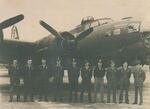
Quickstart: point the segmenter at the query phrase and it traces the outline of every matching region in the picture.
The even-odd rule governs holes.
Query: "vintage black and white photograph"
[[[150,109],[150,12],[150,0],[0,0],[0,109]]]

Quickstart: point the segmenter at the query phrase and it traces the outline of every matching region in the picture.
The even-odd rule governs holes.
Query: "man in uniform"
[[[139,91],[140,101],[139,105],[141,105],[143,104],[143,83],[146,77],[145,73],[142,69],[140,65],[140,61],[138,60],[137,59],[135,68],[133,72],[134,79],[135,93],[135,100],[133,104],[137,104],[138,100],[138,93]]]
[[[89,92],[88,93],[88,101],[91,102],[92,102],[91,97],[91,85],[92,71],[91,69],[88,61],[87,60],[84,66],[81,70],[81,76],[82,80],[81,85],[82,87],[81,92],[80,99],[81,103],[83,100],[83,96],[85,91]]]
[[[54,90],[54,100],[55,102],[58,98],[61,102],[62,100],[63,92],[62,94],[63,90],[63,80],[64,72],[63,68],[61,64],[60,58],[58,57],[56,62],[56,66],[54,68],[53,76]]]
[[[24,86],[24,92],[25,90],[24,95],[24,102],[26,102],[29,95],[30,97],[30,99],[33,103],[34,99],[34,95],[35,83],[36,79],[35,70],[32,64],[32,60],[28,60],[27,63],[28,64],[24,67],[24,71],[23,74],[24,72],[23,76]]]
[[[44,96],[44,100],[47,101],[48,101],[48,97],[47,99],[48,95],[48,90],[49,82],[50,72],[49,67],[48,67],[45,59],[42,59],[41,61],[41,65],[39,67],[39,80],[38,78],[39,82],[39,101],[41,101],[43,96]]]
[[[130,80],[131,72],[129,68],[128,69],[128,64],[129,63],[125,62],[124,61],[123,66],[120,71],[120,82],[119,80],[120,86],[120,92],[119,103],[122,103],[123,99],[123,93],[125,90],[125,103],[129,104],[128,93],[129,88],[130,84]]]
[[[102,103],[104,103],[104,82],[105,70],[102,65],[102,61],[99,60],[98,64],[97,62],[97,66],[94,70],[94,80],[95,78],[94,85],[94,95],[95,101],[96,103],[97,93],[99,88],[100,88],[101,100]]]
[[[13,64],[9,67],[8,71],[10,78],[10,100],[8,101],[12,102],[14,93],[16,93],[17,97],[17,101],[20,101],[20,89],[19,91],[20,85],[20,69],[18,65],[18,61],[17,60],[13,60]]]
[[[112,90],[113,96],[113,103],[116,103],[116,97],[117,83],[117,68],[115,66],[115,62],[111,60],[110,62],[110,66],[111,67],[107,68],[107,72],[106,76],[107,80],[107,86],[108,90],[107,95],[107,102],[110,103],[111,92]]]
[[[77,102],[77,96],[78,84],[78,80],[80,72],[80,70],[77,66],[77,63],[75,59],[73,59],[72,64],[73,65],[69,68],[68,72],[69,84],[70,91],[69,100],[71,103],[72,99],[72,95],[74,91],[75,102],[76,100]]]

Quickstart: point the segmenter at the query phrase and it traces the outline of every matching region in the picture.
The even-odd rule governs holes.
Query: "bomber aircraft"
[[[25,62],[29,57],[33,59],[36,65],[42,57],[46,58],[49,62],[53,62],[58,57],[62,58],[64,63],[65,62],[69,63],[71,58],[76,58],[80,61],[83,61],[85,59],[89,60],[93,65],[97,59],[101,58],[106,64],[111,59],[115,60],[118,66],[122,64],[122,62],[127,61],[131,64],[137,59],[141,60],[143,64],[147,64],[150,54],[150,31],[142,29],[142,21],[138,20],[135,20],[131,17],[127,17],[123,18],[119,21],[115,21],[110,18],[105,18],[95,19],[90,16],[88,16],[82,19],[81,23],[74,28],[69,31],[58,32],[52,27],[42,20],[39,22],[41,26],[45,28],[51,34],[37,41],[33,42],[28,42],[17,40],[7,40],[3,38],[2,30],[11,25],[23,19],[23,15],[18,16],[0,23],[0,28],[1,32],[0,37],[0,62],[8,62],[17,57],[21,62]]]

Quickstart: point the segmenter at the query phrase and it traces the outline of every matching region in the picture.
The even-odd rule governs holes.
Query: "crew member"
[[[110,103],[111,91],[113,94],[113,103],[116,103],[116,97],[117,83],[117,68],[115,66],[115,62],[111,60],[110,62],[110,66],[111,67],[107,68],[107,75],[106,73],[107,83],[108,92],[107,95],[107,103]]]
[[[63,80],[64,72],[63,67],[62,67],[60,58],[58,57],[56,62],[56,66],[54,68],[53,76],[54,90],[54,101],[58,100],[58,98],[61,102],[62,101],[63,91]]]
[[[16,94],[17,96],[17,101],[20,101],[20,69],[18,63],[18,61],[17,60],[13,60],[13,62],[11,66],[9,67],[8,71],[10,78],[10,100],[8,101],[12,102],[13,98],[13,95]]]
[[[24,88],[24,102],[26,102],[29,95],[31,101],[33,102],[34,100],[34,91],[35,87],[36,77],[35,70],[32,64],[32,60],[28,60],[27,63],[27,65],[25,65],[23,74]]]
[[[82,87],[81,92],[80,99],[81,103],[83,100],[83,96],[85,91],[89,92],[88,93],[88,101],[91,102],[92,102],[91,95],[91,85],[92,71],[91,69],[88,61],[87,60],[84,66],[81,70],[81,76],[82,80],[81,85]]]
[[[94,98],[96,103],[97,94],[99,91],[101,95],[101,102],[104,103],[104,83],[105,69],[103,67],[102,61],[99,61],[97,64],[97,66],[94,70],[94,80],[95,78],[94,85]],[[99,90],[100,87],[100,91]]]
[[[39,67],[39,101],[41,101],[43,96],[44,98],[44,100],[47,101],[48,101],[48,92],[49,82],[50,72],[49,67],[48,67],[45,59],[42,59],[41,61],[41,65]]]
[[[140,100],[139,105],[142,105],[143,103],[143,83],[146,77],[145,73],[142,69],[140,63],[139,59],[138,61],[137,59],[135,68],[133,72],[134,79],[135,93],[135,100],[133,104],[137,104],[138,100],[138,93],[139,91]]]
[[[119,80],[120,86],[120,92],[119,103],[122,103],[123,99],[123,93],[125,90],[125,103],[129,104],[128,94],[130,83],[131,70],[128,68],[128,64],[129,63],[125,62],[124,61],[123,66],[120,71],[120,82]]]
[[[80,72],[80,70],[77,66],[77,63],[75,59],[73,59],[72,64],[73,65],[69,68],[68,72],[69,84],[70,91],[69,100],[71,103],[72,99],[72,95],[74,91],[75,103],[77,101],[77,97],[78,85],[78,80]]]

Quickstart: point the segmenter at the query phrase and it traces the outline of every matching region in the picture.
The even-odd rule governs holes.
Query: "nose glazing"
[[[143,43],[146,48],[150,48],[150,33],[145,33],[144,35],[143,33],[142,40],[143,38]]]

